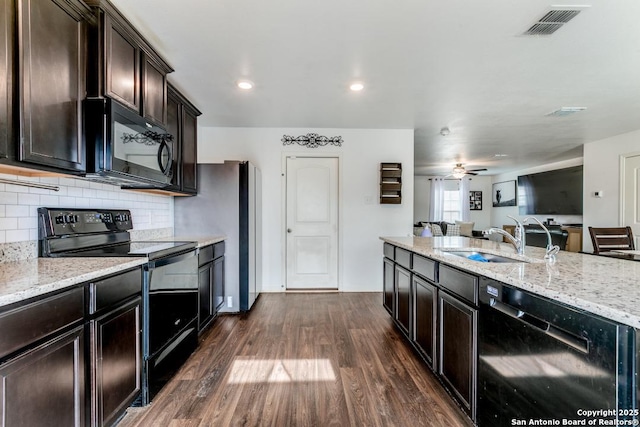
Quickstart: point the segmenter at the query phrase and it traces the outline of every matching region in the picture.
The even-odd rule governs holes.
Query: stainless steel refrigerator
[[[225,236],[225,303],[220,312],[249,311],[262,289],[262,222],[261,218],[262,198],[261,171],[251,163],[244,161],[226,161],[222,164],[197,164],[198,195],[191,197],[174,197],[174,232],[176,236]]]

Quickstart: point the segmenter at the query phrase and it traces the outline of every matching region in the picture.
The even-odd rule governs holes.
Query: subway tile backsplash
[[[38,241],[37,220],[37,207],[111,208],[131,210],[134,230],[164,229],[173,227],[173,196],[154,195],[128,190],[121,190],[119,187],[75,178],[57,177],[26,177],[0,173],[0,179],[37,182],[50,185],[59,186],[59,191],[27,187],[20,185],[5,183],[0,183],[0,244]]]

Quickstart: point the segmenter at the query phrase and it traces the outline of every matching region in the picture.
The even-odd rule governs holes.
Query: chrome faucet
[[[523,224],[518,220],[511,216],[507,216],[516,222],[516,225],[513,236],[505,230],[499,228],[493,227],[483,231],[483,235],[488,235],[496,233],[501,235],[505,237],[514,247],[516,251],[519,255],[524,255],[524,250],[526,243],[526,236]]]
[[[551,262],[555,262],[555,258],[556,254],[560,251],[560,247],[557,245],[553,245],[552,239],[549,231],[546,227],[541,221],[534,217],[528,217],[523,220],[523,223],[526,223],[530,219],[532,219],[538,223],[542,228],[545,232],[547,236],[547,240],[546,253],[544,258]]]

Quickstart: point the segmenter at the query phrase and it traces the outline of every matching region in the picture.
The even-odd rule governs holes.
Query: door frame
[[[281,264],[282,278],[281,289],[287,293],[287,190],[286,186],[287,182],[286,172],[287,172],[287,157],[314,158],[336,158],[338,162],[338,236],[337,240],[338,248],[337,264],[338,269],[337,282],[337,291],[342,292],[343,274],[343,215],[342,186],[343,168],[342,153],[333,151],[317,152],[313,153],[298,151],[283,151],[281,154],[281,216]],[[301,292],[298,290],[289,290],[289,292]]]
[[[619,172],[620,170],[619,181],[619,226],[624,226],[624,212],[626,207],[625,200],[625,194],[626,162],[628,158],[640,156],[640,151],[636,151],[620,155]],[[635,236],[634,234],[634,239],[638,242],[640,236]]]

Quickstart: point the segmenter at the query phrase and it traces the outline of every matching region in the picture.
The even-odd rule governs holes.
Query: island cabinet
[[[411,287],[412,283],[411,262],[411,253],[401,248],[395,248],[394,285],[395,314],[394,318],[398,326],[407,337],[412,333],[412,315],[413,317]]]
[[[4,1],[0,7],[0,160],[5,165],[52,171],[81,174],[86,170],[86,158],[82,134],[83,125],[82,102],[86,94],[86,61],[87,23],[93,20],[92,12],[81,0],[24,0],[19,2]]]
[[[142,359],[141,338],[141,308],[142,270],[138,268],[93,282],[88,285],[90,353],[90,426],[112,426],[139,395],[141,390],[141,363]]]
[[[190,101],[177,90],[173,86],[169,85],[168,90],[167,113],[167,131],[174,136],[173,147],[173,167],[174,173],[171,184],[173,190],[191,194],[197,194],[197,179],[196,175],[197,167],[197,118],[201,113]]]
[[[167,75],[173,71],[167,63],[116,8],[108,0],[87,0],[86,3],[92,7],[98,19],[96,25],[91,27],[89,49],[89,96],[108,96],[140,114],[148,120],[163,127],[167,125]]]
[[[478,298],[478,277],[445,265],[441,265],[439,271],[439,283],[441,290],[438,297],[439,321],[439,353],[438,374],[448,387],[456,396],[472,419],[475,420],[477,371]]]
[[[471,419],[475,421],[477,393],[477,346],[478,324],[478,277],[437,261],[385,243],[384,248],[384,290],[383,305],[392,316],[397,327],[409,340],[419,354],[465,410]]]
[[[394,261],[395,255],[395,247],[385,242],[383,250],[384,251],[383,268],[383,306],[395,320],[395,265]]]
[[[223,241],[205,247],[200,249],[199,254],[199,312],[198,319],[199,333],[202,333],[210,324],[216,316],[224,301],[225,284],[224,279],[224,264],[225,242]]]
[[[438,264],[435,261],[413,254],[413,269],[414,273],[412,281],[412,287],[413,311],[415,314],[413,321],[413,331],[411,338],[415,347],[421,354],[431,369],[436,370],[437,337],[438,289],[436,285]]]
[[[43,426],[55,425],[76,426],[86,426],[85,411],[85,399],[84,314],[85,310],[84,287],[81,286],[45,297],[0,308],[0,380],[2,384],[0,391],[0,414],[4,425]]]
[[[391,315],[395,323],[408,338],[413,329],[412,325],[413,319],[412,292],[411,253],[403,249],[394,247],[392,245],[384,244],[384,253],[385,256],[383,260],[384,278],[383,306]]]

